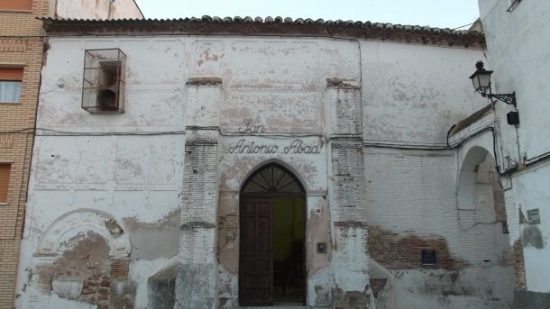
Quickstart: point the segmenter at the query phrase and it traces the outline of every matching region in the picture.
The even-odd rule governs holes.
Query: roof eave
[[[52,36],[62,35],[83,36],[87,35],[104,36],[147,35],[213,35],[236,36],[277,36],[306,37],[327,37],[351,39],[374,39],[433,45],[461,46],[470,47],[485,47],[485,40],[482,33],[415,26],[409,26],[364,22],[342,21],[330,21],[305,19],[274,18],[268,17],[264,19],[258,17],[254,19],[247,17],[223,18],[206,16],[202,18],[191,18],[167,20],[149,19],[88,20],[72,19],[40,18],[47,35]]]

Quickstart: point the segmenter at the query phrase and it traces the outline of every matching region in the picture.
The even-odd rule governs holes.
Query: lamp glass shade
[[[479,68],[470,78],[476,91],[484,95],[488,92],[490,91],[491,81],[491,75],[494,71],[488,71],[483,69],[479,70]]]

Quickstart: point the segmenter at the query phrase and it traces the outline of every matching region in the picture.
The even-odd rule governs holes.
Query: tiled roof
[[[227,17],[223,18],[217,17],[204,16],[200,18],[160,19],[129,19],[107,20],[63,19],[49,17],[39,18],[44,24],[44,28],[49,35],[138,35],[171,34],[214,35],[276,35],[301,37],[305,36],[345,38],[366,38],[435,45],[484,46],[484,35],[478,32],[464,31],[417,26],[370,22],[312,19],[272,17]]]
[[[449,133],[449,137],[456,134],[487,115],[494,111],[495,102],[492,102],[474,113],[455,124],[453,126]]]

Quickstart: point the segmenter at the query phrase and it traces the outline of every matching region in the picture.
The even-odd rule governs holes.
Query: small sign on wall
[[[540,215],[538,207],[537,209],[535,209],[527,210],[527,215],[528,223],[531,224],[540,224]]]

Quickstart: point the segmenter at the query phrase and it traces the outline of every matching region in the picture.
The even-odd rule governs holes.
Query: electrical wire
[[[475,22],[475,21],[470,23],[454,28],[450,29],[452,30],[455,30],[469,26],[474,24]]]

